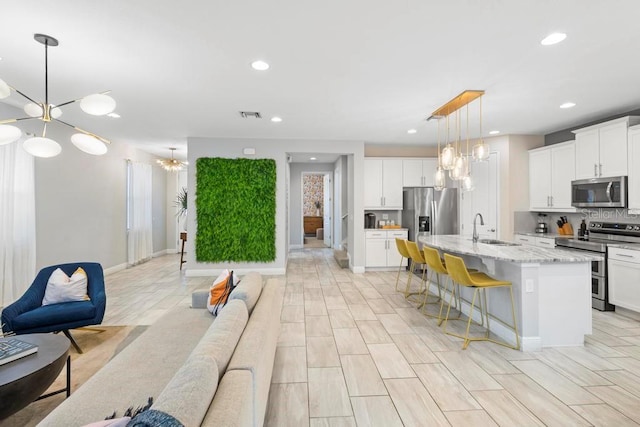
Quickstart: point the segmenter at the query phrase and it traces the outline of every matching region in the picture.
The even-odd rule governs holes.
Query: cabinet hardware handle
[[[601,177],[602,175],[602,164],[599,164],[599,175],[597,176]]]
[[[497,230],[494,228],[488,230],[491,232],[495,232]]]
[[[598,172],[597,169],[598,165],[596,164],[594,164],[594,176],[596,177],[598,176]]]
[[[550,196],[550,200],[551,202],[550,206],[553,207],[554,203],[553,202],[553,196]]]
[[[617,254],[617,256],[628,258],[636,258],[632,255],[622,254]]]

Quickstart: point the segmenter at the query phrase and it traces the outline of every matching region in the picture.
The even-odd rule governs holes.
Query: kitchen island
[[[591,279],[591,262],[602,260],[601,256],[580,251],[539,247],[523,244],[500,245],[496,244],[474,243],[469,236],[446,235],[442,236],[424,236],[418,239],[420,243],[463,258],[468,268],[475,268],[498,279],[512,281],[516,315],[522,351],[539,351],[544,347],[584,345],[584,334],[592,334]],[[515,336],[502,323],[511,324],[511,309],[508,289],[491,289],[487,294],[489,312],[492,317],[491,330],[507,342],[515,344]],[[462,288],[462,295],[465,300],[470,300],[472,290]],[[470,303],[463,303],[463,312],[469,315]],[[431,292],[438,294],[435,283],[430,283]],[[480,321],[480,314],[478,310],[472,314],[476,320]]]

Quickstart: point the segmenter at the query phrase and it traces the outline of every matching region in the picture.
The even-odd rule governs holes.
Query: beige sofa
[[[206,309],[207,291],[195,292],[192,297],[192,307],[175,307],[116,356],[44,419],[39,426],[80,426],[104,419],[116,410],[120,416],[127,408],[145,405],[149,396],[154,398],[153,409],[169,414],[187,426],[263,426],[280,325],[280,315],[284,289],[279,279],[269,279],[263,287],[263,278],[258,273],[248,273],[242,280],[219,315],[214,318]]]

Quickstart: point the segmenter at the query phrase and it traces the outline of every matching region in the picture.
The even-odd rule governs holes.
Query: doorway
[[[303,246],[305,248],[318,247],[331,247],[332,243],[333,227],[333,172],[303,172],[301,182],[301,194],[302,207],[301,205]]]

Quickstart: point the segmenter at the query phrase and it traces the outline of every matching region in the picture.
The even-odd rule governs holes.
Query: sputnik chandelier
[[[159,164],[167,171],[172,172],[176,172],[182,170],[184,166],[188,165],[188,162],[183,162],[174,158],[174,153],[177,148],[171,147],[171,158],[159,159],[156,160],[158,164]]]
[[[485,91],[478,91],[466,90],[432,113],[427,120],[438,119],[438,164],[435,174],[435,181],[434,188],[439,191],[446,186],[446,176],[445,171],[449,171],[449,178],[455,181],[459,181],[463,191],[472,191],[474,186],[469,167],[469,161],[470,157],[475,161],[486,161],[489,157],[489,148],[484,142],[482,135],[482,97]],[[479,98],[479,122],[480,134],[476,143],[470,153],[469,108],[469,104]],[[461,108],[466,106],[466,128],[465,132],[466,142],[466,153],[462,152],[463,143],[461,139]],[[440,151],[440,122],[443,118],[446,123],[446,146]],[[452,142],[450,128],[450,116],[455,113],[455,122],[456,138]]]
[[[93,133],[79,128],[60,119],[62,112],[61,107],[74,103],[79,101],[82,110],[88,114],[98,116],[105,115],[114,112],[116,105],[116,101],[105,92],[89,95],[83,98],[64,102],[56,105],[49,102],[48,89],[48,47],[58,46],[58,40],[50,36],[42,34],[35,34],[34,39],[45,46],[45,93],[44,102],[39,102],[17,89],[9,85],[0,79],[0,99],[8,98],[12,90],[30,102],[23,107],[27,117],[4,120],[0,120],[0,145],[11,143],[18,140],[22,135],[22,131],[18,127],[7,124],[28,120],[36,119],[44,122],[42,136],[32,136],[25,140],[23,144],[26,151],[34,156],[41,157],[54,157],[61,152],[60,144],[46,136],[47,125],[53,122],[72,128],[77,132],[71,136],[71,142],[79,149],[87,153],[95,155],[106,154],[109,141]]]

